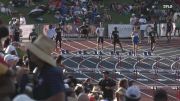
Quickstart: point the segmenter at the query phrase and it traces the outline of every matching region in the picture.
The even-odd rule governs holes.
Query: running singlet
[[[173,26],[171,22],[168,22],[167,25],[167,32],[170,32],[172,30],[172,26]]]
[[[113,31],[112,33],[113,37],[115,40],[120,38],[119,37],[118,35],[119,31]]]
[[[56,28],[56,34],[57,32],[56,38],[61,38],[61,28]]]
[[[96,31],[96,32],[98,35],[98,37],[103,37],[104,32],[104,28],[98,27]]]

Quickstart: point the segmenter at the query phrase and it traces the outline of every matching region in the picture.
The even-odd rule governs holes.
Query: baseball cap
[[[9,54],[7,54],[6,56],[5,54],[4,61],[6,62],[10,61],[8,60],[18,61],[19,59],[17,56]]]
[[[126,92],[126,97],[130,99],[139,99],[141,95],[140,90],[137,86],[132,86],[128,88]]]

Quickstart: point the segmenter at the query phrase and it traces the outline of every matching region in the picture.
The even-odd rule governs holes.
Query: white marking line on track
[[[180,52],[180,50],[176,50],[174,51],[164,52],[157,54],[160,56],[164,55],[162,54],[167,54],[171,53]]]
[[[174,96],[170,95],[168,96],[172,96],[170,97],[175,98]],[[141,50],[141,49],[140,48],[140,50]],[[146,77],[146,76],[145,75],[145,77]],[[159,81],[159,83],[160,83],[160,82]],[[162,84],[163,84],[163,83],[162,82]],[[166,85],[166,84],[165,83],[165,85]]]
[[[154,81],[154,80],[142,74],[141,74],[141,76],[143,76],[145,78],[149,79],[150,80]],[[162,83],[157,81],[156,81],[158,83],[168,87],[168,85]],[[177,99],[175,97],[171,95],[169,93],[168,96],[172,97],[173,99]],[[108,63],[109,61],[107,61]],[[123,62],[125,62],[124,60]],[[114,65],[114,63],[112,63]],[[124,68],[123,66],[122,68]],[[111,63],[111,62],[110,62]],[[132,64],[133,65],[133,64]],[[140,75],[140,74],[139,74]],[[146,85],[146,84],[145,84]]]
[[[88,48],[86,49],[91,49],[91,47],[89,47],[80,43],[80,42],[75,41],[71,41],[78,44],[82,46]]]
[[[73,48],[77,50],[79,50],[79,49],[73,46],[66,43],[63,43],[63,44]]]
[[[111,63],[113,65],[115,64],[108,61],[105,61]],[[152,66],[150,64],[146,63],[146,64]],[[173,80],[169,78],[169,80],[173,81]],[[128,63],[128,64],[133,65],[133,64]],[[161,76],[163,77],[162,74]],[[133,57],[132,59],[134,59]],[[166,76],[165,78],[167,78]],[[145,63],[145,62],[144,61],[144,63]]]

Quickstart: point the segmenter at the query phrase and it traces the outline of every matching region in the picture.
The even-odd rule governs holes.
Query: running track
[[[99,56],[95,55],[93,55],[96,47],[96,40],[75,40],[63,41],[62,48],[65,50],[69,50],[71,54],[64,54],[65,58],[63,62],[66,67],[67,71],[67,75],[68,74],[75,76],[75,77],[80,79],[91,78],[96,82],[102,77],[101,71],[106,70],[110,71],[111,73],[111,78],[117,81],[122,78],[133,79],[138,86],[140,86],[142,93],[142,100],[140,101],[152,101],[152,97],[154,90],[151,88],[156,87],[161,87],[165,88],[168,92],[169,101],[178,101],[176,98],[177,90],[175,89],[180,83],[180,79],[175,79],[180,77],[175,75],[175,71],[177,66],[178,67],[180,71],[179,63],[179,59],[176,58],[180,56],[180,39],[176,38],[177,39],[174,39],[169,43],[166,42],[166,40],[162,39],[157,42],[157,46],[154,52],[154,57],[148,57],[143,55],[144,52],[148,51],[150,47],[146,41],[143,41],[139,48],[138,53],[138,57],[128,56],[128,52],[132,50],[131,40],[129,39],[123,39],[122,42],[123,46],[126,51],[125,53],[121,53],[122,58],[115,55],[111,55],[110,53],[113,49],[113,47],[110,40],[108,39],[105,40],[104,47],[105,47],[103,51],[102,59],[99,59]],[[87,55],[77,55],[76,52],[80,50],[85,50],[87,51]],[[155,75],[155,71],[158,71],[157,75]],[[121,52],[119,48],[116,50]],[[61,52],[56,51],[59,53]],[[158,67],[158,69],[155,68]]]

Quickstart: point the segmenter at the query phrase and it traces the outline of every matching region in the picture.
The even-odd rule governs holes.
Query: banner
[[[29,38],[29,34],[31,33],[33,28],[34,28],[34,25],[21,25],[20,28],[22,31],[22,38]]]
[[[119,32],[119,37],[122,38],[130,38],[130,36],[132,32],[133,28],[132,29],[132,25],[128,24],[108,24],[108,37],[111,38],[112,34],[113,30],[114,32],[114,27],[117,27],[117,29]],[[162,23],[162,24],[159,25],[158,23],[157,27],[157,31],[160,37],[161,36],[166,36],[166,32],[167,28],[166,26],[167,24],[166,23]],[[171,34],[173,36],[174,36],[175,26],[174,22],[173,25],[173,30]],[[142,28],[145,29],[146,29],[146,28],[149,24],[144,24],[146,25],[141,25]],[[146,37],[149,35],[145,32],[147,31],[145,30],[144,35]],[[152,24],[150,24],[153,28],[155,26]],[[176,35],[177,37],[177,34]]]

